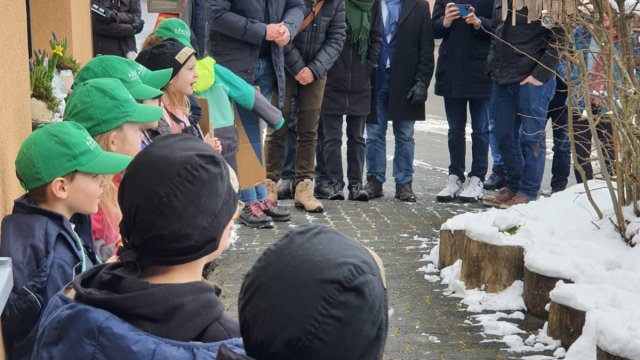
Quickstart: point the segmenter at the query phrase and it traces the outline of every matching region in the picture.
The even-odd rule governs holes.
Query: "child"
[[[124,245],[119,252],[121,262],[100,265],[77,277],[65,291],[58,294],[45,311],[34,352],[34,359],[63,359],[71,354],[76,358],[160,359],[214,359],[220,344],[215,343],[239,336],[238,323],[223,312],[224,308],[211,286],[200,280],[205,264],[217,258],[229,245],[231,229],[238,210],[237,190],[232,183],[232,172],[222,157],[204,142],[184,134],[160,136],[134,158],[123,177],[118,196],[123,218],[120,226]],[[75,335],[69,336],[70,327]]]
[[[324,225],[303,225],[292,230],[263,253],[246,275],[239,294],[238,307],[241,331],[246,352],[252,359],[265,360],[275,359],[284,360],[302,359],[309,360],[336,359],[347,360],[381,360],[383,355],[388,326],[388,309],[384,272],[381,261],[377,255],[355,241]],[[249,359],[221,349],[218,360]]]
[[[75,121],[86,128],[103,150],[123,154],[133,157],[141,150],[141,134],[142,128],[159,120],[162,114],[162,110],[156,106],[138,104],[129,93],[121,81],[116,79],[98,78],[83,82],[76,86],[68,98],[64,116],[65,121]],[[115,247],[119,240],[119,234],[118,225],[122,216],[117,203],[117,191],[121,178],[120,174],[106,177],[104,190],[102,194],[98,212],[92,215],[92,233],[96,251],[101,260],[105,261],[114,255]],[[150,95],[154,95],[152,90],[162,93],[158,90],[149,87]],[[129,63],[122,63],[128,67]]]
[[[51,298],[77,275],[99,262],[94,253],[89,214],[97,212],[104,181],[101,174],[113,174],[123,171],[130,161],[130,157],[103,151],[82,126],[73,122],[61,122],[43,126],[35,130],[22,144],[16,159],[16,173],[27,194],[17,199],[12,213],[3,219],[0,246],[0,256],[12,258],[14,286],[2,316],[2,324],[6,349],[10,359],[29,359],[33,348],[41,312]]]

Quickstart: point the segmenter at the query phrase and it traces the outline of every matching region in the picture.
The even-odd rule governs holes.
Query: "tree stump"
[[[585,317],[586,313],[583,311],[574,309],[570,307],[551,301],[551,303],[548,318],[548,334],[555,339],[560,339],[562,346],[567,350],[582,333],[582,330],[585,323]]]
[[[629,359],[609,354],[609,353],[597,346],[597,360],[629,360]]]
[[[561,280],[571,283],[571,281],[564,279],[544,276],[536,273],[528,269],[525,264],[524,271],[524,290],[523,297],[527,309],[527,313],[541,319],[547,319],[547,315],[546,304],[550,302],[550,298],[549,294],[554,288],[556,283]]]
[[[462,258],[465,237],[466,237],[464,230],[440,230],[440,239],[439,254],[438,267],[440,270],[453,264],[457,260]]]
[[[499,292],[511,286],[515,280],[523,280],[524,256],[524,252],[522,247],[509,245],[503,246],[494,245],[474,240],[465,235],[465,237],[462,260],[463,264],[461,274],[461,280],[464,281],[467,289],[481,288],[485,284],[485,290],[490,293]]]

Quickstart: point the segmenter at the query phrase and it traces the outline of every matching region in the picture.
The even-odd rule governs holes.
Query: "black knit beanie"
[[[176,265],[190,262],[208,255],[218,248],[223,233],[237,208],[238,196],[230,180],[231,170],[223,158],[211,146],[192,136],[184,134],[160,136],[136,156],[125,171],[118,195],[122,216],[120,227],[123,245],[118,254],[123,263],[134,262],[140,265]]]
[[[167,39],[150,48],[141,51],[137,56],[136,61],[150,70],[154,71],[163,69],[172,68],[173,70],[171,78],[175,77],[191,56],[195,56],[196,53],[194,49],[187,47],[175,39]]]

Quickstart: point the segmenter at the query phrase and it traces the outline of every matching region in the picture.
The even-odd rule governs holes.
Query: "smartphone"
[[[453,5],[456,6],[459,10],[459,14],[461,17],[468,16],[470,13],[470,9],[471,5],[469,4],[457,4]]]

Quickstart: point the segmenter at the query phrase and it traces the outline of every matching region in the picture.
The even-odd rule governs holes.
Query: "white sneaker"
[[[474,176],[470,178],[465,182],[464,188],[458,197],[464,202],[476,202],[484,198],[483,186],[483,182],[477,177]]]
[[[448,202],[454,199],[459,196],[462,191],[462,184],[458,176],[454,175],[449,175],[448,181],[444,188],[437,195],[437,201],[442,202]]]

